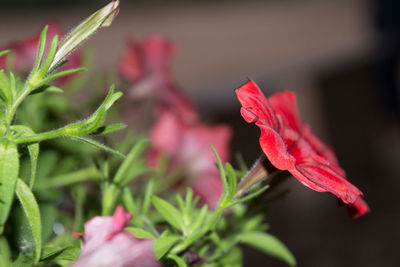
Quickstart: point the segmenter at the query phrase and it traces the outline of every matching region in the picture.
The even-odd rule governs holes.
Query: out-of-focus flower
[[[153,240],[147,239],[137,239],[123,229],[131,218],[132,215],[124,211],[122,207],[118,207],[113,216],[99,216],[92,219],[85,224],[85,232],[82,236],[83,243],[81,252],[76,261],[71,267],[93,267],[97,266],[130,267],[156,267],[161,266],[157,260],[153,250]]]
[[[199,122],[191,124],[186,123],[177,113],[165,110],[160,115],[151,132],[151,138],[153,150],[150,157],[150,162],[153,166],[160,153],[165,153],[168,157],[172,167],[183,167],[186,175],[188,183],[195,193],[201,197],[201,201],[208,204],[210,208],[215,208],[223,192],[222,183],[217,169],[214,164],[216,159],[209,146],[213,145],[221,158],[222,161],[227,161],[230,155],[229,146],[231,135],[231,129],[226,125],[211,126]]]
[[[332,149],[319,140],[311,131],[309,125],[302,122],[298,112],[295,94],[289,91],[274,94],[267,99],[256,84],[251,80],[236,90],[235,91],[242,106],[241,113],[244,119],[249,123],[253,122],[261,129],[260,144],[263,151],[271,163],[278,169],[283,170],[287,170],[302,183],[315,191],[332,193],[342,201],[347,204],[350,216],[357,217],[369,211],[369,207],[361,198],[362,192],[347,180],[344,170],[339,167],[337,159]]]
[[[21,41],[14,42],[0,48],[0,51],[10,49],[11,53],[7,55],[0,57],[0,69],[4,69],[6,67],[7,57],[12,57],[13,62],[13,66],[16,71],[24,73],[28,73],[33,68],[36,58],[38,46],[40,38],[40,32],[33,36]],[[49,21],[48,26],[46,44],[45,51],[49,50],[52,39],[56,34],[59,35],[59,40],[63,34],[61,29],[59,25],[54,21]],[[67,58],[68,62],[62,69],[68,69],[75,68],[79,67],[82,61],[82,57],[80,53],[76,52],[70,54]],[[69,75],[58,79],[58,82],[66,81],[75,75]]]
[[[133,99],[138,99],[146,97],[152,97],[156,101],[158,113],[163,111],[161,110],[168,109],[176,110],[180,114],[185,121],[193,121],[197,119],[197,114],[190,100],[183,95],[171,75],[170,70],[171,60],[175,50],[173,44],[167,40],[157,35],[145,37],[142,41],[138,42],[131,38],[128,42],[127,46],[122,55],[118,68],[120,76],[133,85],[129,88],[128,96]]]

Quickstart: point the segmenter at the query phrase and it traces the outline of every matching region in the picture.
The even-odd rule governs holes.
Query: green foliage
[[[41,255],[42,239],[42,229],[40,213],[39,207],[34,196],[32,192],[29,188],[22,180],[18,179],[16,187],[16,193],[19,200],[27,218],[30,226],[35,244],[35,250],[34,263],[37,263],[39,260]]]
[[[254,247],[264,252],[269,255],[276,257],[286,262],[290,266],[296,266],[296,261],[294,257],[284,244],[275,237],[269,234],[262,232],[246,232],[239,235],[240,241],[244,243]]]
[[[8,217],[11,207],[13,201],[16,184],[17,182],[19,166],[19,157],[16,144],[7,140],[0,139],[0,224],[1,230]]]

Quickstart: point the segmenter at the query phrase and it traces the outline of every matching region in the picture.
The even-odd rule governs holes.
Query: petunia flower
[[[33,36],[21,41],[14,42],[4,46],[0,50],[0,51],[10,49],[12,54],[0,57],[0,69],[4,69],[6,67],[7,57],[12,56],[13,67],[16,71],[24,73],[28,73],[32,69],[35,62],[40,38],[40,32]],[[57,22],[51,20],[48,24],[47,36],[45,50],[46,52],[49,49],[52,39],[56,34],[59,35],[60,40],[63,34],[61,29]],[[74,52],[67,57],[68,63],[61,69],[69,69],[79,67],[82,61],[82,55],[78,52]],[[58,79],[59,83],[65,82],[69,79],[75,75],[69,75]]]
[[[238,99],[241,105],[241,114],[247,123],[254,123],[261,129],[260,145],[264,153],[273,166],[280,170],[287,170],[298,180],[306,186],[318,192],[329,192],[333,194],[342,201],[347,204],[350,216],[357,217],[369,211],[369,207],[362,199],[362,192],[347,180],[345,172],[339,165],[333,150],[317,138],[311,131],[310,127],[301,120],[297,107],[296,98],[294,93],[289,91],[274,94],[267,99],[253,80],[251,80],[236,90],[235,91]]]
[[[223,188],[219,173],[214,164],[215,158],[209,146],[213,145],[223,161],[227,161],[230,155],[229,146],[231,135],[231,129],[226,125],[222,125],[211,126],[204,123],[198,122],[190,124],[184,121],[178,114],[168,110],[164,110],[153,127],[150,135],[152,146],[152,152],[150,158],[150,164],[154,166],[158,156],[162,153],[168,156],[172,168],[178,168],[184,166],[184,170],[188,184],[201,199],[202,203],[207,203],[211,208],[215,208],[223,192]]]
[[[137,239],[123,229],[132,217],[130,213],[125,212],[121,206],[116,209],[114,216],[96,216],[85,224],[85,232],[82,236],[83,242],[81,252],[76,261],[71,267],[93,267],[97,266],[130,267],[157,267],[161,266],[157,260],[153,251],[154,241],[149,239]]]
[[[182,118],[188,121],[193,121],[198,119],[197,114],[190,100],[183,94],[170,73],[171,61],[173,57],[175,49],[172,43],[158,35],[152,35],[145,38],[141,41],[136,41],[132,38],[128,41],[127,46],[123,53],[118,66],[119,75],[131,84],[128,95],[132,99],[140,99],[146,97],[151,97],[155,100],[158,113],[165,109],[171,109],[181,114]]]

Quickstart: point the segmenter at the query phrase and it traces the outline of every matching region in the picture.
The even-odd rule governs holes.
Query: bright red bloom
[[[338,162],[334,153],[331,148],[326,145],[313,134],[309,126],[301,121],[298,111],[295,94],[289,91],[274,94],[267,99],[256,84],[251,80],[236,90],[235,91],[242,106],[241,113],[244,119],[249,123],[253,122],[261,129],[260,144],[263,151],[271,163],[278,169],[283,170],[287,170],[303,184],[312,189],[321,192],[330,192],[347,204],[349,208],[349,212],[352,217],[357,217],[369,211],[369,207],[361,198],[362,192],[347,180],[344,170],[338,166]]]
[[[35,62],[36,57],[40,38],[40,32],[33,36],[21,41],[14,42],[1,48],[0,47],[0,51],[10,49],[13,57],[13,66],[15,70],[20,72],[27,73],[32,69]],[[53,37],[57,34],[59,37],[59,41],[62,37],[63,33],[57,22],[52,21],[48,23],[47,36],[45,50],[45,55],[49,48]],[[80,54],[75,52],[67,57],[68,63],[61,69],[66,69],[77,68],[81,64],[82,58]],[[4,69],[7,61],[7,57],[11,55],[9,54],[4,56],[0,57],[0,69]],[[74,76],[69,75],[58,79],[59,82],[65,81]]]
[[[170,70],[171,60],[175,50],[173,44],[167,40],[157,35],[145,37],[140,43],[130,39],[118,65],[119,75],[132,84],[128,94],[131,98],[136,99],[150,96],[154,98],[159,110],[167,109],[174,110],[181,114],[182,118],[188,121],[193,121],[197,119],[197,114],[190,100],[183,95],[172,77]]]
[[[160,115],[151,132],[151,138],[153,150],[150,157],[150,164],[154,166],[159,154],[164,153],[168,156],[172,167],[183,167],[187,178],[188,184],[201,199],[203,203],[207,203],[211,208],[215,208],[223,192],[222,182],[219,175],[219,172],[215,166],[215,157],[209,146],[213,145],[221,158],[222,161],[228,161],[230,152],[229,146],[231,135],[231,129],[225,125],[210,126],[206,124],[198,122],[189,124],[182,119],[179,114],[165,110]]]
[[[83,266],[87,267],[94,266],[133,267],[157,267],[161,266],[157,260],[153,250],[153,240],[145,239],[138,239],[134,237],[124,229],[132,215],[124,211],[122,207],[118,207],[113,216],[96,217],[92,219],[85,224],[85,232],[82,236],[83,241],[81,253],[72,267],[78,267]]]

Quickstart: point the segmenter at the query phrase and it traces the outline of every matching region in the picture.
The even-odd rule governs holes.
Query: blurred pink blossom
[[[173,44],[167,40],[157,35],[151,35],[140,41],[136,41],[132,38],[127,42],[127,46],[124,51],[118,66],[120,76],[131,84],[128,95],[132,99],[140,99],[146,97],[150,97],[154,99],[156,103],[156,109],[157,113],[161,112],[165,109],[175,110],[180,113],[183,119],[189,121],[193,121],[197,119],[197,114],[191,102],[185,95],[181,93],[179,87],[174,80],[170,72],[171,62],[175,49]]]
[[[130,213],[125,212],[120,205],[116,210],[113,216],[96,216],[85,224],[85,232],[82,236],[83,243],[81,252],[76,261],[71,267],[111,266],[116,267],[156,267],[161,266],[157,260],[153,250],[154,240],[146,239],[137,239],[123,229],[132,217]]]
[[[204,123],[198,122],[190,124],[184,121],[179,114],[166,110],[159,115],[157,121],[151,131],[152,151],[150,158],[150,163],[154,166],[160,153],[165,153],[169,158],[170,162],[173,167],[179,167],[184,166],[184,168],[188,183],[195,193],[200,196],[202,202],[208,204],[210,208],[215,208],[223,192],[222,182],[219,175],[219,172],[215,165],[215,157],[209,146],[213,145],[223,161],[229,160],[230,151],[229,146],[231,135],[231,130],[229,126],[221,124],[216,126],[211,126]]]

